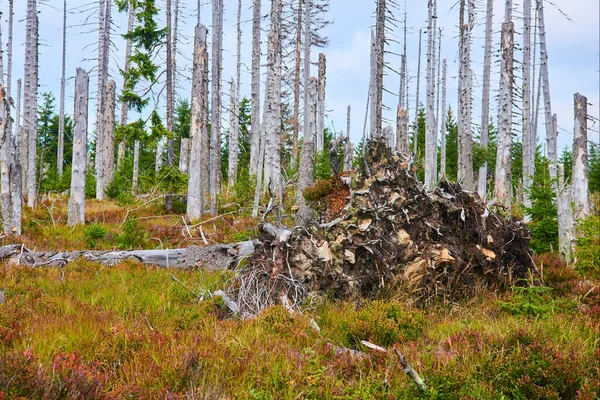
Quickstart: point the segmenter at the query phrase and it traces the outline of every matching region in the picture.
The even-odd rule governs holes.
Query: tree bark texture
[[[102,198],[105,197],[105,191],[108,185],[113,181],[115,166],[114,150],[115,138],[115,94],[116,88],[114,80],[109,80],[106,85],[104,108],[103,115],[104,118],[103,131],[104,138],[103,143],[103,154],[102,181],[103,185],[102,192]]]
[[[296,225],[306,227],[315,222],[315,214],[312,208],[304,198],[303,191],[314,184],[314,171],[315,167],[314,150],[314,140],[316,127],[318,95],[317,90],[318,82],[316,78],[310,77],[308,83],[306,90],[308,94],[309,113],[305,115],[305,128],[304,133],[305,137],[302,148],[300,157],[299,174],[296,196],[296,201],[299,208],[296,215]]]
[[[435,111],[434,107],[435,97],[435,36],[434,19],[436,18],[434,9],[433,0],[429,0],[428,5],[429,12],[428,25],[427,73],[426,115],[426,141],[424,169],[425,169],[424,180],[425,187],[430,190],[435,186],[437,174],[437,131],[435,127]]]
[[[458,144],[458,181],[464,189],[469,191],[473,190],[472,126],[471,121],[472,91],[471,54],[471,31],[474,25],[474,0],[465,0],[461,0],[460,46],[459,97]],[[469,20],[467,24],[464,23],[464,15],[465,1],[468,6],[468,10]]]
[[[590,210],[588,190],[589,172],[588,156],[587,111],[588,102],[586,97],[578,93],[574,95],[574,113],[575,117],[574,126],[574,136],[572,154],[573,159],[572,178],[572,191],[574,206],[574,219],[577,221],[583,219],[589,215]]]
[[[218,176],[220,169],[220,146],[221,124],[221,74],[222,52],[223,20],[223,0],[212,0],[212,54],[211,83],[212,87],[211,94],[211,106],[212,110],[211,115],[210,162],[210,181],[209,185],[210,195],[210,211],[212,215],[217,215],[217,206]]]
[[[532,167],[534,160],[530,147],[532,145],[531,138],[531,74],[531,0],[523,0],[523,69],[522,124],[523,166],[523,205],[530,208],[532,204],[529,194],[533,176]]]
[[[231,101],[230,108],[229,141],[228,168],[228,185],[231,190],[237,179],[239,146],[238,141],[238,134],[236,121],[237,117],[236,106],[236,85],[233,78],[230,83],[230,97]]]
[[[117,168],[120,168],[124,159],[125,155],[126,145],[126,139],[124,139],[119,142],[118,148],[117,163]],[[132,50],[132,44],[130,39],[126,39],[125,58],[125,62],[124,69],[125,73],[128,72],[130,65],[130,61]],[[128,124],[128,105],[125,101],[121,103],[121,108],[120,125],[123,127]],[[128,13],[128,24],[127,33],[132,32],[134,28],[134,9],[130,3]],[[125,86],[126,82],[124,80],[123,85],[123,90],[125,90]]]
[[[347,109],[347,121],[346,138],[346,142],[344,145],[344,167],[343,172],[352,171],[353,157],[353,146],[350,138],[351,124],[351,106],[349,105]]]
[[[252,43],[251,87],[251,138],[250,161],[250,174],[256,177],[258,173],[260,138],[260,74],[261,42],[261,0],[253,0],[253,7]]]
[[[447,68],[447,61],[448,60],[444,59],[442,65],[442,79],[441,83],[442,89],[442,97],[440,135],[441,147],[440,154],[441,152],[440,161],[440,179],[446,176],[446,165],[447,161],[446,142],[446,123],[447,119],[446,110],[446,90]]]
[[[319,54],[318,71],[318,90],[317,94],[318,100],[317,121],[316,139],[316,151],[321,153],[324,149],[324,140],[325,118],[325,100],[326,78],[326,56],[323,52]]]
[[[67,2],[64,0],[63,5],[63,25],[62,48],[62,66],[61,70],[60,93],[59,118],[59,124],[57,158],[57,171],[60,177],[62,176],[64,169],[64,137],[65,115],[65,90],[66,76],[65,78],[66,70],[66,44],[67,10]]]
[[[573,211],[571,207],[572,197],[572,191],[570,187],[566,187],[564,181],[564,164],[557,164],[558,184],[557,189],[557,205],[558,217],[559,239],[559,252],[562,259],[568,263],[572,262],[572,246],[575,239],[575,227]]]

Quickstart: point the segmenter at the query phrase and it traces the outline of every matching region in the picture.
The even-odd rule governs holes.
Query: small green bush
[[[332,188],[332,182],[329,178],[325,180],[320,180],[316,182],[312,187],[307,188],[303,191],[303,195],[306,200],[312,202],[318,201],[323,198],[329,194]]]
[[[144,248],[147,243],[147,238],[144,230],[140,228],[137,219],[127,219],[123,227],[123,233],[115,235],[115,243],[118,248],[124,250],[128,250]]]
[[[103,226],[99,224],[93,224],[83,229],[84,237],[84,241],[87,247],[92,248],[96,248],[99,241],[105,238],[107,234],[107,230]]]
[[[415,340],[422,334],[425,323],[425,318],[421,312],[408,309],[402,303],[395,301],[382,301],[378,300],[371,303],[366,307],[358,311],[349,317],[342,326],[344,334],[344,341],[346,345],[353,347],[360,343],[361,340],[366,340],[375,344],[386,347],[403,340]]]
[[[576,270],[582,273],[597,279],[600,279],[600,215],[591,215],[583,221],[579,227],[580,232],[582,235],[578,238],[575,255],[577,261],[576,266]]]
[[[507,302],[499,302],[502,310],[514,315],[547,317],[549,315],[554,315],[557,307],[561,302],[553,299],[551,295],[553,288],[542,286],[534,286],[516,287],[513,287],[513,297]]]

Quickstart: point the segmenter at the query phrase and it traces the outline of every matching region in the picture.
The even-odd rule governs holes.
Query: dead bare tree
[[[173,43],[172,4],[172,0],[166,0],[166,68],[166,129],[168,133],[167,144],[167,152],[166,163],[169,168],[174,164],[174,147],[172,135],[174,128],[175,87],[174,74],[174,59],[176,55],[173,51]],[[165,209],[170,211],[173,207],[173,196],[169,192],[165,197]]]
[[[458,181],[464,189],[469,191],[473,190],[473,168],[472,145],[472,131],[471,118],[472,96],[471,50],[471,31],[475,23],[474,6],[474,0],[461,0],[460,5],[460,46],[459,57],[460,61],[459,72],[459,96],[458,145]],[[468,23],[464,22],[465,6],[465,1],[468,6]]]
[[[349,105],[347,109],[347,121],[346,138],[346,142],[344,146],[344,167],[343,172],[352,171],[353,151],[353,147],[352,143],[350,139],[351,119],[351,106]]]
[[[26,124],[26,144],[22,147],[27,147],[26,157],[27,169],[27,180],[28,206],[31,208],[35,207],[37,200],[37,187],[36,183],[37,171],[37,112],[38,68],[39,22],[37,12],[37,0],[28,0],[27,13],[26,58],[25,71],[25,76],[26,82],[25,87],[27,92],[25,110],[23,114]]]
[[[315,218],[314,211],[305,199],[303,194],[304,190],[313,185],[314,181],[314,170],[315,166],[314,155],[314,143],[313,139],[316,135],[317,104],[318,100],[317,91],[318,82],[316,78],[310,77],[308,83],[306,90],[308,94],[309,108],[309,112],[305,116],[304,142],[302,148],[300,159],[299,174],[296,196],[296,201],[298,208],[295,220],[295,225],[306,227],[313,223]]]
[[[573,212],[571,207],[572,197],[572,189],[565,185],[564,176],[564,165],[561,163],[557,165],[558,182],[557,191],[557,208],[558,216],[559,238],[559,252],[563,260],[569,263],[572,261],[572,245],[575,238],[575,226]]]
[[[409,102],[405,103],[407,88],[407,13],[405,8],[403,25],[404,41],[403,53],[401,57],[400,78],[399,100],[397,114],[397,127],[396,150],[405,156],[409,156],[410,146],[409,141],[408,126],[409,122],[406,107]]]
[[[132,43],[130,38],[126,39],[124,74],[129,71],[131,54],[132,52]],[[124,160],[126,147],[126,139],[124,139],[119,142],[117,160],[117,168],[119,168]],[[121,110],[120,125],[123,127],[127,125],[128,121],[128,114],[129,108],[127,103],[124,100],[121,104]],[[128,22],[127,33],[133,32],[134,24],[135,19],[134,8],[130,3],[128,9]],[[123,92],[126,88],[126,83],[124,79],[123,84]]]
[[[420,103],[419,105],[420,89],[420,79],[421,65],[422,43],[422,29],[420,29],[419,32],[418,58],[416,91],[415,110],[414,134],[413,141],[413,152],[416,157],[418,150],[418,142],[417,138],[418,134],[418,121],[419,111]]]
[[[87,131],[88,115],[89,79],[87,72],[79,67],[76,72],[75,85],[75,104],[74,115],[72,173],[70,197],[68,207],[68,225],[73,226],[80,224],[85,224],[85,186],[86,164]]]
[[[440,179],[446,176],[446,161],[447,157],[446,146],[446,122],[447,118],[446,111],[446,89],[447,67],[447,61],[448,60],[444,59],[442,65],[442,78],[441,82],[442,90],[441,123],[440,134],[441,145],[440,166]]]
[[[57,171],[60,176],[62,176],[64,168],[64,138],[65,116],[65,87],[66,81],[65,77],[66,65],[66,39],[67,17],[67,1],[64,0],[63,5],[63,19],[62,64],[61,73],[60,94],[58,138],[57,161]]]
[[[529,194],[530,186],[531,188],[533,174],[532,167],[534,163],[533,153],[529,147],[534,145],[531,139],[532,132],[531,121],[531,40],[531,0],[523,0],[523,89],[522,128],[523,162],[523,193],[524,191],[523,202],[524,206],[530,208],[532,204]]]
[[[211,132],[210,147],[211,155],[209,192],[210,190],[210,211],[212,215],[217,215],[217,196],[218,176],[220,169],[220,146],[221,124],[221,74],[222,52],[223,28],[223,0],[212,0],[212,67],[211,72],[212,76],[211,83],[212,87],[211,96],[211,105],[212,109],[211,116]]]
[[[234,80],[232,79],[230,83],[230,113],[229,136],[228,170],[228,185],[231,190],[237,179],[238,159],[239,148],[238,145],[238,134],[236,122],[237,117],[236,106],[236,85]]]
[[[112,0],[101,0],[101,6],[105,9],[100,11],[99,48],[98,84],[97,103],[97,107],[98,113],[97,117],[96,144],[95,162],[96,182],[96,198],[99,200],[103,199],[105,186],[103,173],[105,152],[104,151],[104,112],[106,100],[106,87],[108,80],[109,73],[110,43],[111,18]]]
[[[589,177],[588,150],[588,132],[587,121],[588,117],[587,110],[588,102],[586,97],[578,93],[574,94],[574,113],[575,117],[573,147],[572,151],[573,157],[572,180],[572,198],[574,205],[574,219],[577,221],[583,219],[589,215],[590,211],[588,188]]]
[[[326,56],[323,52],[319,54],[318,71],[318,86],[317,95],[318,99],[317,116],[316,141],[316,145],[315,152],[322,152],[324,148],[324,133],[325,125],[324,127],[325,113],[325,98],[326,76]]]
[[[252,40],[252,54],[251,77],[251,138],[250,161],[250,176],[257,176],[259,172],[258,165],[259,165],[260,131],[260,72],[261,42],[261,0],[253,0],[253,17]]]
[[[434,106],[435,102],[435,54],[436,42],[435,21],[437,18],[433,0],[428,0],[428,33],[427,66],[427,83],[426,106],[426,141],[424,169],[425,170],[424,181],[425,187],[431,190],[435,185],[437,174],[437,131],[435,125],[435,110]]]

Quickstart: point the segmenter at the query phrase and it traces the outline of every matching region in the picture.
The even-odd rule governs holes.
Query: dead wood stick
[[[424,381],[413,368],[408,362],[404,356],[400,353],[396,347],[394,347],[394,351],[399,360],[402,367],[404,373],[410,377],[421,391],[425,392],[428,390],[427,386]]]

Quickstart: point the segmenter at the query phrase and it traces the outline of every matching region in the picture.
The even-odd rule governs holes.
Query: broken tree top
[[[302,282],[309,292],[332,293],[337,297],[376,296],[385,288],[395,286],[407,288],[413,296],[421,299],[444,298],[450,299],[468,295],[481,286],[496,289],[508,288],[519,280],[537,275],[529,244],[529,232],[522,222],[504,217],[494,212],[475,194],[464,191],[456,184],[444,181],[432,192],[425,192],[411,170],[410,163],[391,151],[384,141],[371,141],[367,143],[366,159],[362,171],[358,171],[348,197],[347,203],[339,218],[305,229],[294,229],[290,240],[273,248],[264,245],[253,257],[255,263],[269,264],[272,271],[292,275],[295,280]],[[337,190],[339,175],[330,186],[332,191]],[[326,219],[331,215],[326,206],[321,210]],[[324,198],[337,198],[331,193]]]

